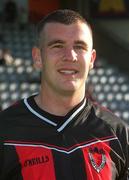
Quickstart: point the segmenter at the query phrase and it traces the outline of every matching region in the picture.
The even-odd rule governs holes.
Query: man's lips
[[[73,69],[61,69],[57,71],[60,73],[66,75],[73,75],[78,73],[78,71]]]

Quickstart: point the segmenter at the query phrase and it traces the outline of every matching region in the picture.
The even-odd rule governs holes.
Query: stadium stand
[[[25,29],[21,31],[18,25],[14,24],[8,24],[6,23],[1,25],[0,31],[3,35],[4,43],[0,43],[0,49],[9,49],[12,53],[14,60],[13,64],[9,65],[0,66],[0,105],[2,109],[6,108],[17,100],[28,96],[35,93],[39,91],[40,76],[40,72],[33,67],[31,53],[31,49],[34,43],[34,38],[33,25],[28,25]],[[93,85],[93,91],[94,97],[99,103],[108,108],[112,111],[118,116],[129,123],[129,82],[128,75],[120,71],[120,69],[112,65],[107,63],[106,59],[98,57],[96,61],[96,66],[90,73],[88,80],[89,84]]]
[[[98,58],[100,59],[96,60],[97,63],[95,68],[90,72],[89,80],[89,84],[92,84],[94,88],[93,89],[94,98],[102,105],[108,108],[118,116],[123,119],[129,123],[129,81],[128,74],[121,72],[121,70],[115,66],[110,64],[103,58]]]

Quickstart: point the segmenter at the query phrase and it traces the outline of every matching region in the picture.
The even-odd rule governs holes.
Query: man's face
[[[89,71],[93,66],[96,54],[95,50],[92,50],[92,38],[91,33],[87,25],[81,22],[77,22],[77,23],[69,25],[65,25],[60,23],[48,23],[46,24],[42,33],[43,37],[40,46],[41,46],[40,57],[40,66],[42,70],[42,87],[46,90],[62,94],[63,95],[72,94],[76,92],[79,93],[84,93],[85,89],[85,83],[87,79],[87,76]]]

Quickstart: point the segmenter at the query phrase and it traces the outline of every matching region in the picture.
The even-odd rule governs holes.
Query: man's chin
[[[66,95],[69,96],[73,96],[76,92],[77,94],[78,88],[75,86],[71,86],[73,87],[65,87],[65,88],[61,90],[62,94],[64,94],[66,97]]]

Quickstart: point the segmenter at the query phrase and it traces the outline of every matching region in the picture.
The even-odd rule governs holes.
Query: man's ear
[[[90,70],[93,69],[95,60],[96,58],[96,50],[94,48],[92,51],[90,64]]]
[[[34,67],[38,69],[41,69],[42,67],[42,62],[40,49],[36,47],[33,47],[32,50],[32,56],[34,64]]]

